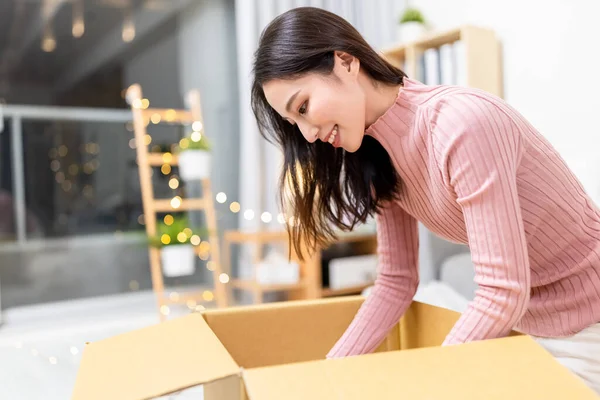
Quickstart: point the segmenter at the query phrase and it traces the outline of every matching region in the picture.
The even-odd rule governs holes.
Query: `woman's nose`
[[[313,143],[318,139],[318,135],[319,131],[318,127],[314,126],[310,124],[305,123],[301,125],[299,123],[299,127],[302,133],[305,138],[309,143]]]

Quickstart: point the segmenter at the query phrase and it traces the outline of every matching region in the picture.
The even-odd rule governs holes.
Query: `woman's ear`
[[[335,63],[334,68],[340,75],[349,73],[352,76],[357,76],[360,66],[360,62],[357,58],[350,54],[342,51],[335,51],[334,56]]]

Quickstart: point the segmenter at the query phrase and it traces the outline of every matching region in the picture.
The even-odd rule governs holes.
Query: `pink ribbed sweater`
[[[428,86],[406,78],[394,105],[365,131],[380,142],[390,155],[403,183],[399,200],[389,204],[377,215],[378,235],[379,274],[373,289],[348,329],[329,353],[329,359],[372,352],[403,314],[412,300],[418,285],[418,240],[417,221],[448,240],[469,245],[479,288],[474,299],[446,339],[445,345],[506,336],[513,328],[535,336],[556,337],[571,335],[600,320],[600,212],[556,151],[519,113],[500,99],[478,90],[451,86]]]

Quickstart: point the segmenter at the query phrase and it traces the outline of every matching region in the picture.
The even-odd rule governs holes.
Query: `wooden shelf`
[[[287,231],[268,231],[254,232],[232,231],[227,231],[224,235],[224,239],[232,243],[244,243],[248,242],[257,244],[270,242],[275,241],[287,241],[289,237]]]
[[[150,108],[142,111],[143,116],[147,118],[155,118],[155,120],[159,118],[158,123],[177,124],[190,124],[196,121],[192,113],[193,112],[188,111],[169,109]]]
[[[464,64],[467,72],[466,81],[466,86],[481,89],[503,98],[501,50],[500,44],[493,30],[470,25],[464,25],[450,30],[439,32],[432,32],[418,40],[385,49],[381,52],[384,58],[413,78],[418,76],[419,66],[419,59],[426,50],[439,47],[459,41],[463,42],[466,51],[464,57]]]
[[[293,284],[260,284],[255,281],[247,280],[241,280],[237,279],[230,282],[231,287],[245,290],[266,292],[300,290],[306,287],[306,282],[301,280],[299,283]]]
[[[373,282],[370,283],[351,287],[341,289],[337,289],[323,288],[321,294],[322,297],[329,297],[347,295],[355,294],[359,294],[365,289],[373,285]]]
[[[224,235],[224,239],[232,243],[241,243],[250,242],[259,244],[262,243],[277,241],[287,241],[289,236],[287,231],[270,231],[254,232],[232,231],[227,231]],[[376,232],[341,232],[336,234],[339,236],[334,241],[334,243],[339,243],[358,242],[368,240],[376,240]]]
[[[429,34],[420,39],[413,42],[403,44],[385,49],[382,53],[386,56],[389,56],[397,58],[404,58],[407,48],[414,47],[421,49],[435,48],[459,40],[464,30],[470,29],[470,27],[466,26],[461,28],[457,28],[442,32]]]
[[[206,209],[207,201],[203,199],[182,199],[180,207],[173,207],[171,204],[171,199],[160,199],[158,200],[154,200],[153,204],[155,212],[162,212],[192,210],[201,210]]]
[[[362,232],[346,232],[338,233],[338,236],[334,243],[342,243],[357,242],[369,240],[376,240],[377,238],[376,232]]]
[[[437,48],[445,44],[452,43],[462,38],[462,36],[465,29],[469,29],[468,27],[464,27],[430,35],[412,43],[412,45],[421,49]]]
[[[391,48],[382,51],[381,55],[393,64],[400,66],[406,58],[406,46],[402,45]]]

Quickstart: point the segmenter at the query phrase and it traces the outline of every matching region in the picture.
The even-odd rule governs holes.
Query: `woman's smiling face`
[[[329,143],[336,147],[340,147],[349,152],[355,152],[360,146],[364,137],[365,123],[365,96],[358,80],[360,64],[358,59],[342,52],[335,52],[334,58],[335,62],[333,70],[329,76],[313,73],[309,73],[294,79],[277,79],[270,81],[263,85],[265,96],[271,107],[283,118],[292,124],[297,125],[304,138],[311,143],[318,140]]]

